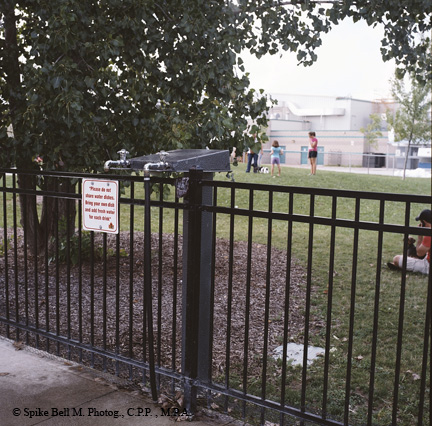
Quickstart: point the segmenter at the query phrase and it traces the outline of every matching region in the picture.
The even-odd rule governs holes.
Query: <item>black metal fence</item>
[[[213,180],[212,175],[191,170],[186,179],[152,177],[145,187],[142,176],[102,176],[119,181],[122,187],[119,206],[120,232],[115,235],[82,231],[81,179],[99,179],[102,175],[31,172],[3,168],[0,172],[1,211],[0,216],[0,334],[55,354],[125,378],[148,387],[155,399],[159,393],[183,393],[185,410],[193,413],[199,404],[223,411],[252,424],[419,424],[431,424],[430,417],[432,280],[430,276],[389,271],[384,264],[395,254],[407,250],[407,234],[430,235],[430,230],[411,227],[413,216],[431,204],[431,196],[391,194],[249,184]]]

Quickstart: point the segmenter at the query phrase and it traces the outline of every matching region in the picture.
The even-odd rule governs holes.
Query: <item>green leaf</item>
[[[94,84],[96,80],[95,79],[90,77],[91,76],[86,76],[84,79],[84,81],[87,86],[87,87],[92,89],[94,88]]]
[[[63,80],[63,78],[58,76],[57,76],[52,79],[52,85],[54,89],[55,89],[59,88]]]

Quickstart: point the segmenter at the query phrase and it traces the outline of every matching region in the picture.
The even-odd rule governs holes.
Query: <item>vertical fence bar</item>
[[[162,289],[163,273],[162,269],[163,249],[163,206],[162,208],[163,199],[164,185],[161,181],[159,189],[159,200],[161,204],[159,208],[159,214],[158,251],[158,293],[157,302],[158,306],[157,315],[157,365],[160,366],[162,354],[161,355],[162,337]]]
[[[82,265],[83,258],[82,247],[82,229],[83,225],[82,220],[82,185],[78,185],[78,193],[80,197],[78,201],[78,269],[78,310],[78,339],[80,343],[83,343],[83,283],[83,278],[82,274],[83,270]],[[82,362],[83,360],[83,351],[80,347],[79,352],[79,361]]]
[[[176,194],[175,201],[176,206],[174,213],[174,234],[173,257],[173,293],[172,316],[172,335],[171,344],[172,358],[171,365],[172,371],[176,371],[176,357],[177,353],[176,350],[177,344],[176,340],[177,334],[177,298],[178,282],[178,258],[179,238],[178,234],[179,228],[179,210],[177,206],[179,202],[179,199]],[[175,382],[176,381],[172,380],[171,385],[172,385],[171,390],[173,394],[175,390]]]
[[[153,305],[152,295],[151,246],[151,199],[150,172],[145,170],[144,175],[145,197],[145,212],[144,235],[144,297],[147,316],[148,336],[150,384],[153,401],[157,400],[156,378],[155,373],[154,346],[152,303]]]
[[[16,182],[14,174],[12,183],[13,187],[13,195],[12,199],[13,207],[13,219],[14,239],[13,237],[14,245],[14,261],[15,295],[16,300],[15,303],[15,316],[17,324],[20,320],[19,307],[19,285],[18,274],[19,270],[18,263],[18,246],[17,227],[18,229],[17,220],[17,214],[16,191]],[[15,331],[16,333],[16,340],[19,341],[20,339],[20,329],[17,327]],[[9,241],[5,240],[5,245],[7,245]],[[4,229],[7,229],[6,225]],[[5,177],[6,180],[6,174]]]
[[[6,186],[6,173],[3,176],[3,190],[4,188],[3,197],[3,216],[4,246],[5,271],[5,316],[8,322],[10,318],[9,309],[9,274],[8,251],[7,214],[7,209]],[[6,337],[10,339],[10,329],[9,324],[6,324]],[[16,245],[15,248],[16,251]]]
[[[72,330],[71,323],[72,314],[71,299],[71,278],[70,280],[71,272],[71,228],[70,221],[68,213],[66,213],[66,250],[67,256],[66,260],[67,270],[66,284],[67,292],[67,337],[70,342],[71,338]],[[71,344],[67,344],[68,359],[71,359]],[[69,200],[65,199],[65,203],[69,206]]]
[[[95,324],[94,325],[95,315],[95,309],[94,305],[95,301],[94,294],[94,265],[94,233],[95,232],[91,231],[90,238],[90,343],[93,348],[95,344],[95,334],[94,330]],[[91,367],[94,368],[94,352],[91,352]]]
[[[287,252],[286,275],[285,290],[284,313],[284,322],[283,343],[282,366],[281,393],[281,408],[285,408],[286,392],[287,359],[287,350],[289,330],[290,299],[291,287],[291,273],[292,251],[292,239],[293,221],[289,219],[288,223],[287,240],[287,244],[286,248]],[[289,206],[288,213],[291,218],[293,214],[293,193],[289,192]],[[285,417],[281,412],[280,419],[280,425],[284,424]]]
[[[269,325],[270,296],[271,280],[272,236],[272,226],[273,222],[271,216],[268,220],[267,239],[267,248],[266,271],[266,286],[265,303],[264,326],[263,359],[262,378],[261,395],[261,399],[265,401],[267,391],[266,387],[267,377],[267,364]],[[273,212],[273,192],[269,190],[268,207],[269,214]],[[265,424],[265,408],[261,408],[261,424]]]
[[[369,388],[368,413],[367,424],[372,425],[373,406],[376,363],[376,359],[378,339],[378,327],[379,311],[380,299],[381,277],[381,267],[383,236],[383,232],[381,229],[378,233],[377,267],[376,278],[374,308],[374,315],[372,339],[371,362],[370,373]],[[385,201],[381,199],[380,204],[379,222],[381,226],[384,224],[384,217]]]
[[[245,329],[244,350],[243,385],[243,394],[246,395],[248,387],[248,367],[249,345],[250,312],[251,277],[251,265],[253,233],[253,217],[251,214],[248,218],[247,258],[246,277],[246,285],[245,318]],[[249,197],[249,211],[253,213],[254,205],[253,191],[250,190]],[[246,401],[243,401],[242,414],[244,420],[246,417]],[[234,192],[234,188],[232,188],[232,192]]]
[[[107,234],[103,232],[102,236],[103,242],[103,255],[102,259],[103,263],[102,299],[102,346],[105,353],[107,349],[107,320],[108,322],[107,313]],[[105,373],[107,370],[107,359],[104,355],[103,360],[103,369]]]
[[[422,360],[421,377],[419,401],[418,416],[418,426],[423,426],[423,420],[425,404],[425,398],[427,378],[428,356],[428,351],[430,351],[429,378],[429,425],[432,425],[432,393],[430,388],[432,384],[432,329],[431,325],[432,313],[432,270],[430,267],[428,278],[428,291],[426,301],[426,310],[424,334],[423,353]],[[429,350],[429,340],[431,340],[431,345]]]
[[[133,321],[134,313],[134,266],[135,262],[134,253],[134,231],[135,225],[134,221],[135,217],[135,203],[134,205],[135,197],[135,185],[133,181],[131,182],[130,191],[131,204],[130,206],[129,229],[129,307],[128,340],[128,357],[132,359],[134,356],[133,343],[134,325]],[[133,377],[133,372],[132,365],[129,365],[129,377],[132,381]]]
[[[25,325],[28,326],[29,324],[29,306],[28,271],[28,257],[27,246],[28,240],[27,231],[27,227],[23,226],[23,248],[24,266],[23,265],[24,272],[24,289],[25,299],[24,303],[25,307]],[[20,195],[21,207],[22,223],[27,223],[28,218],[27,215],[27,203],[25,202],[26,196],[25,194]],[[26,344],[29,344],[29,340],[30,336],[28,330],[26,330]],[[15,180],[15,174],[14,177]]]
[[[213,359],[214,327],[214,307],[215,297],[214,299],[215,291],[216,263],[216,251],[217,229],[217,214],[213,212],[212,219],[212,229],[211,248],[212,252],[211,261],[211,271],[210,294],[210,319],[209,330],[211,338],[209,344],[209,382],[213,382],[213,374],[212,363]],[[213,199],[212,204],[217,205],[218,194],[217,193],[217,186],[213,188]],[[210,407],[211,395],[210,389],[207,394],[207,406]]]
[[[115,293],[115,354],[118,356],[120,353],[120,236],[121,228],[116,235],[116,270]],[[115,367],[115,373],[117,377],[120,373],[120,367],[119,362],[116,356]],[[121,217],[120,204],[119,205],[119,217]]]
[[[45,270],[45,325],[45,331],[48,333],[50,330],[50,319],[49,310],[50,304],[49,271],[49,245],[48,232],[45,232],[44,244],[45,254],[44,258],[45,260],[44,264]],[[49,352],[50,344],[50,340],[51,339],[47,338],[46,343],[46,351]],[[48,214],[45,217],[45,229],[48,229]],[[45,198],[44,204],[48,202]]]
[[[229,259],[228,284],[227,307],[226,343],[225,364],[225,388],[229,390],[230,382],[230,367],[231,339],[232,311],[232,299],[233,281],[234,259],[234,229],[235,219],[234,214],[230,213],[229,238]],[[231,190],[231,209],[234,209],[235,203],[235,191]],[[229,400],[227,395],[224,402],[224,411],[228,413],[228,404]]]
[[[56,321],[56,334],[57,338],[61,334],[60,327],[60,274],[59,239],[59,221],[58,217],[59,209],[59,200],[57,196],[55,199],[54,207],[55,227],[54,231],[55,237],[55,282],[56,290],[55,299]],[[60,355],[60,344],[57,339],[56,346],[56,352],[57,356]],[[55,189],[58,193],[58,179],[55,182]]]
[[[354,321],[355,313],[356,288],[357,280],[358,247],[359,243],[359,230],[358,225],[360,221],[360,198],[356,198],[355,213],[355,221],[356,225],[354,229],[353,254],[352,274],[351,285],[351,299],[350,308],[349,331],[348,342],[347,365],[344,412],[344,424],[347,425],[349,421],[349,409],[351,389],[352,356],[353,350]]]
[[[18,223],[17,214],[16,191],[16,186],[15,175],[13,175],[12,185],[13,193],[12,197],[13,219],[13,229],[14,237],[13,235],[14,249],[13,251],[14,259],[15,291],[15,317],[17,322],[21,321],[20,320],[20,315],[19,308],[20,310],[19,297],[18,272],[19,271],[18,260]],[[4,249],[5,261],[7,260],[8,254],[8,246],[9,242],[5,237],[4,244]],[[20,329],[17,327],[15,330],[15,337],[18,342],[20,339]],[[4,224],[4,228],[7,237],[7,225],[6,216],[5,214]],[[8,274],[8,267],[6,262],[5,267],[5,273]],[[6,175],[4,175],[4,182],[6,182]],[[10,299],[8,295],[6,300]]]
[[[312,286],[312,272],[313,250],[314,223],[312,219],[309,225],[308,250],[307,273],[306,296],[305,322],[304,345],[302,375],[301,404],[301,411],[305,413],[306,405],[307,369],[307,367],[309,336],[311,300]],[[310,194],[310,217],[313,218],[314,216],[315,194]]]
[[[34,289],[34,306],[35,324],[35,328],[39,330],[39,282],[38,259],[38,243],[39,245],[38,236],[38,228],[39,226],[37,214],[37,210],[35,207],[33,217],[29,220],[33,220],[34,232],[34,242],[33,253],[33,257]],[[39,335],[37,332],[35,336],[36,340],[36,348],[39,349]],[[37,199],[35,195],[35,203],[37,203]]]
[[[335,245],[336,227],[333,223],[331,227],[330,248],[329,268],[327,294],[327,306],[326,329],[326,341],[325,346],[324,367],[323,390],[322,411],[324,420],[327,417],[327,409],[328,393],[329,375],[330,353],[332,314],[333,291],[334,277],[335,251]],[[337,196],[332,196],[332,221],[336,220],[337,202]]]
[[[141,329],[142,335],[142,361],[147,364],[147,337],[147,304],[146,299],[144,293],[142,300],[142,331]],[[146,260],[145,247],[146,243],[145,242],[147,237],[145,233],[146,221],[145,217],[146,213],[146,209],[144,208],[143,222],[144,230],[143,239],[144,249],[142,261],[143,261],[143,275],[144,277],[146,266],[145,264]],[[142,372],[142,381],[145,386],[147,382],[147,377],[144,369]],[[146,201],[147,193],[144,194],[145,199]],[[144,190],[145,188],[145,182],[144,184]],[[151,246],[151,239],[150,244]]]
[[[404,251],[402,272],[401,285],[399,309],[399,315],[398,332],[396,356],[395,376],[394,383],[393,405],[392,416],[392,424],[397,424],[398,402],[399,394],[401,361],[402,355],[403,327],[405,306],[406,284],[406,274],[407,256],[405,255],[406,251],[406,239],[405,237],[404,247]],[[405,226],[409,227],[410,217],[410,204],[406,203],[405,220]]]

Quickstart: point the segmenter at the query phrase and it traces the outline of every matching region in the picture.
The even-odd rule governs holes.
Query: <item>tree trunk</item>
[[[56,237],[61,241],[71,236],[75,233],[76,201],[65,197],[43,197],[42,204],[42,210],[40,222],[37,207],[40,199],[36,195],[24,194],[20,194],[21,224],[24,230],[26,237],[27,245],[32,254],[44,254]],[[63,193],[75,193],[75,186],[67,179],[61,179],[49,177],[44,179],[42,187],[48,191]],[[36,185],[37,177],[32,175],[18,174],[18,184],[20,189],[25,190],[36,190]]]
[[[37,205],[37,199],[36,195],[26,194],[20,194],[19,199],[21,214],[21,224],[25,234],[28,247],[32,253],[40,253],[43,249],[42,231],[39,224]],[[18,174],[18,185],[20,189],[25,191],[36,190],[36,175]]]
[[[409,155],[411,142],[412,140],[412,132],[408,141],[408,144],[406,153],[404,162],[403,175],[402,179],[405,180],[406,174],[406,169]]]
[[[48,239],[58,236],[59,239],[64,239],[73,235],[75,231],[76,205],[76,201],[72,199],[56,197],[44,197],[42,209],[41,221],[41,225],[44,235],[48,236]],[[49,177],[44,178],[44,189],[60,193],[75,193],[75,185],[68,179],[61,179]]]

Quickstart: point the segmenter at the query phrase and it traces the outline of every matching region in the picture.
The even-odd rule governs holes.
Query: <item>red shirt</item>
[[[430,255],[431,241],[431,237],[429,236],[424,236],[422,241],[422,245],[429,248],[428,252],[427,253],[427,259],[430,264]]]
[[[310,151],[317,151],[317,146],[318,142],[317,138],[313,137],[312,139],[311,137],[311,142],[314,142],[315,144],[315,146],[314,147],[310,147],[309,150]]]

